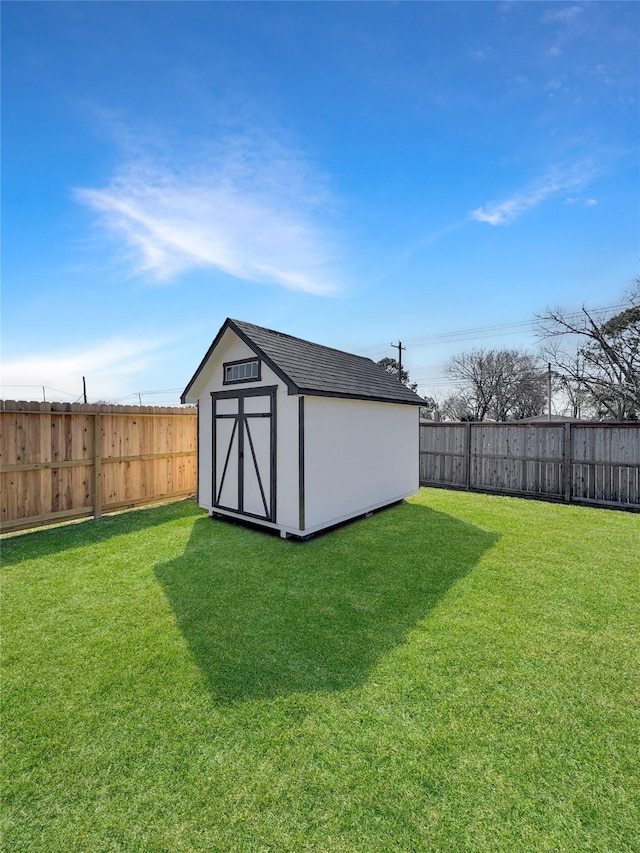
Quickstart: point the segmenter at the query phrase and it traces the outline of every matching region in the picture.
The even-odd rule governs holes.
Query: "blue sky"
[[[422,393],[444,393],[444,366],[449,356],[476,346],[535,348],[530,320],[548,306],[617,306],[639,270],[638,80],[640,6],[636,3],[343,3],[3,2],[2,7],[2,239],[2,305],[3,397],[40,398],[70,400],[80,395],[85,374],[89,398],[163,404],[176,401],[225,317],[235,317],[377,359],[394,353],[390,342],[405,342],[404,360]]]

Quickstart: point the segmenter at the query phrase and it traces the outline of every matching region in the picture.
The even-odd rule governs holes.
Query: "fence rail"
[[[99,517],[106,512],[195,493],[197,477],[196,414],[195,409],[0,401],[0,527],[6,532],[87,516]]]
[[[420,424],[420,482],[424,485],[437,485],[521,495],[630,509],[640,509],[640,424],[562,423],[468,423]]]
[[[0,401],[0,527],[6,532],[87,516],[100,517],[103,513],[197,492],[197,417],[194,409]],[[597,424],[572,422],[527,424],[437,423],[420,425],[420,482],[424,485],[437,485],[640,510],[640,424]]]

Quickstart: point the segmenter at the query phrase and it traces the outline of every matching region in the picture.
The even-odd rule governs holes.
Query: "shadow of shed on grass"
[[[403,643],[408,631],[422,621],[458,580],[466,575],[497,540],[497,536],[421,505],[408,504],[397,506],[302,544],[283,540],[264,533],[203,518],[196,521],[186,549],[180,558],[158,565],[155,570],[181,630],[217,701],[226,703],[303,693],[343,691],[362,685],[381,656]]]

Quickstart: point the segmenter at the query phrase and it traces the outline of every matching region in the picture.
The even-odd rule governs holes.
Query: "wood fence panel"
[[[542,428],[537,424],[470,424],[471,447],[470,451],[471,465],[470,487],[475,489],[558,497],[562,495],[564,476],[564,434],[562,424]]]
[[[450,423],[422,424],[420,428],[420,483],[427,485],[442,485],[590,503],[606,506],[640,509],[640,424],[588,424],[572,423],[501,424],[485,423]]]
[[[195,493],[197,475],[196,414],[194,410],[164,408],[73,405],[0,401],[0,522],[5,532],[74,517],[99,516],[104,511]]]
[[[602,424],[576,424],[571,426],[573,434],[572,487],[574,495],[584,501],[612,505],[634,506],[640,504],[640,426],[633,424],[606,425]]]
[[[461,486],[465,485],[466,471],[465,438],[465,424],[434,424],[435,432],[420,429],[420,480],[435,480],[452,485]]]

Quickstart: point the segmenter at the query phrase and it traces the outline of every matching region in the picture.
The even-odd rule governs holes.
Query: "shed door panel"
[[[214,506],[221,506],[236,510],[239,506],[238,455],[239,439],[237,418],[221,417],[216,417],[215,423],[216,433],[216,441],[215,470],[216,474]]]
[[[238,411],[238,405],[239,401],[237,397],[233,398],[223,398],[216,401],[216,416],[231,415],[237,415]]]
[[[243,489],[244,511],[259,516],[269,517],[269,498],[271,487],[271,428],[270,417],[249,417],[244,418],[245,431],[244,442]]]
[[[243,402],[243,410],[245,415],[262,414],[271,415],[271,396],[267,394],[267,395],[254,395],[246,397]]]
[[[225,391],[212,394],[214,443],[213,466],[214,497],[213,506],[270,521],[275,521],[275,484],[274,480],[276,445],[275,438],[275,396],[276,388],[250,389],[246,391]]]

